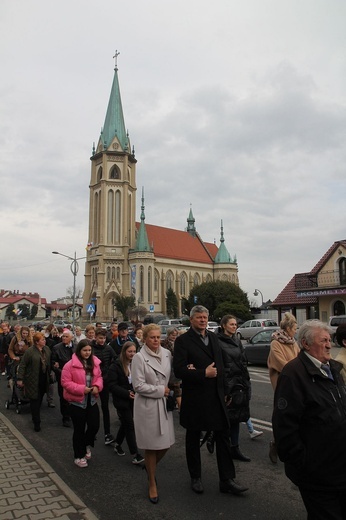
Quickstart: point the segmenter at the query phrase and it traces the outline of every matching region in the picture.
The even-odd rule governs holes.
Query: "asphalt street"
[[[74,465],[71,439],[73,430],[62,426],[57,395],[55,397],[56,409],[48,408],[45,400],[42,407],[42,431],[36,434],[32,428],[29,406],[24,406],[18,415],[13,407],[5,409],[5,401],[10,395],[5,378],[1,376],[0,385],[2,412],[16,427],[72,491],[86,504],[99,520],[124,520],[128,518],[146,520],[191,520],[215,518],[270,520],[302,520],[307,518],[299,493],[293,484],[285,477],[283,463],[271,464],[268,455],[268,447],[271,436],[271,418],[273,394],[269,381],[267,368],[261,367],[250,367],[253,391],[251,414],[256,428],[264,431],[263,436],[251,441],[245,425],[241,425],[240,445],[243,452],[252,458],[249,463],[235,461],[237,480],[249,487],[249,491],[240,497],[220,494],[218,488],[218,480],[215,456],[208,453],[205,447],[202,448],[204,495],[196,495],[190,489],[190,481],[185,462],[184,445],[184,430],[180,427],[178,412],[174,412],[176,437],[176,442],[162,461],[157,473],[158,486],[160,499],[157,505],[150,504],[147,496],[146,474],[140,467],[132,465],[126,444],[122,445],[127,454],[123,458],[115,454],[112,446],[105,446],[101,426],[89,468],[79,468]],[[113,406],[110,402],[112,433],[116,434],[119,423]]]

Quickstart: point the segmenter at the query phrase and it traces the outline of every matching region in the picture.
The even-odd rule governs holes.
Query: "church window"
[[[115,267],[112,267],[112,280],[115,280]]]
[[[107,281],[108,283],[111,279],[111,269],[108,265],[107,270]]]
[[[171,271],[168,271],[166,275],[166,290],[173,289],[173,275]]]
[[[103,173],[103,171],[102,167],[100,167],[97,172],[97,183],[99,183],[101,181]]]
[[[150,266],[148,269],[148,301],[151,302],[152,300],[152,269]]]
[[[120,280],[120,267],[117,267],[116,272],[116,280]]]
[[[121,195],[119,190],[117,190],[115,194],[115,241],[116,243],[120,243],[121,228]]]
[[[144,270],[143,266],[140,266],[140,279],[139,294],[139,298],[142,303],[144,300]]]
[[[185,273],[184,272],[181,274],[180,285],[180,292],[181,296],[186,296],[186,292],[187,278]]]
[[[121,179],[121,176],[119,168],[115,165],[114,165],[110,172],[109,177],[111,179]]]
[[[196,273],[194,274],[194,278],[193,280],[194,286],[198,286],[200,283],[200,277],[198,273]]]
[[[108,202],[107,223],[107,243],[112,244],[114,240],[114,193],[111,189],[108,192]]]

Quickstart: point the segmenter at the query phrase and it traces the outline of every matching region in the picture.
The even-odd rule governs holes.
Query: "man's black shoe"
[[[200,494],[204,492],[204,489],[200,478],[192,478],[191,481],[191,487],[194,492]]]
[[[71,427],[70,420],[69,418],[64,418],[62,422],[64,427],[69,427],[67,428]]]
[[[232,459],[241,461],[246,462],[250,462],[251,460],[250,458],[246,456],[240,451],[239,446],[232,446],[231,449]]]
[[[219,487],[221,493],[228,493],[238,495],[248,490],[248,488],[240,485],[235,482],[231,479],[229,480],[224,482],[220,482]]]

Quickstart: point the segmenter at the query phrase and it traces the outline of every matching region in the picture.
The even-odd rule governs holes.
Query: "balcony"
[[[327,270],[325,271],[321,271],[316,275],[310,275],[307,273],[296,274],[295,279],[295,289],[298,291],[321,288],[329,288],[346,287],[346,274],[342,273],[338,270]]]

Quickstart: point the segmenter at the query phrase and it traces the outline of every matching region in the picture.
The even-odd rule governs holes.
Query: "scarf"
[[[279,329],[272,334],[272,340],[276,340],[283,344],[293,344],[295,343],[295,339],[289,336],[283,329]]]
[[[147,354],[157,359],[157,360],[161,365],[162,354],[162,350],[160,346],[157,352],[153,352],[145,343],[142,348],[144,349]]]

